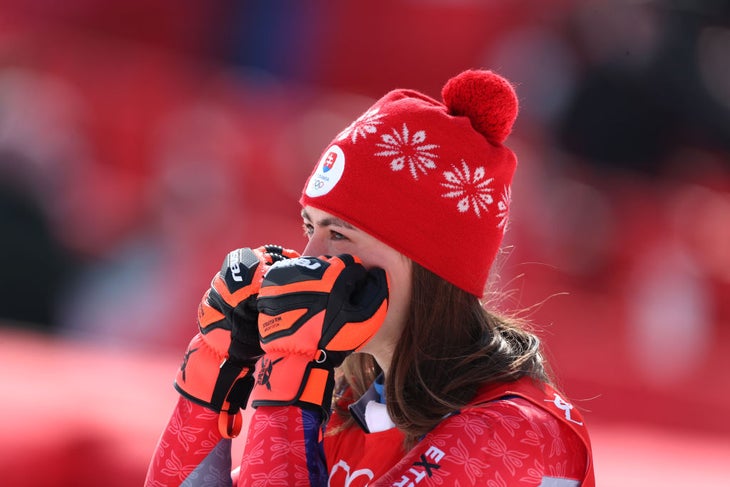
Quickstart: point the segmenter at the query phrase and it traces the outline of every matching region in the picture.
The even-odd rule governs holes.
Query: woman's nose
[[[326,255],[327,251],[326,247],[321,240],[323,240],[314,236],[312,236],[306,246],[302,254],[306,256],[315,256]]]

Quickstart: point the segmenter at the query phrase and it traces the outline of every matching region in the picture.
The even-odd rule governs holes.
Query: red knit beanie
[[[517,97],[509,81],[490,71],[473,70],[464,72],[448,81],[442,91],[443,103],[412,90],[395,90],[387,94],[337,136],[326,149],[304,188],[300,202],[339,217],[380,240],[456,286],[476,296],[482,296],[491,265],[498,251],[506,228],[510,201],[510,187],[516,164],[514,153],[502,144],[510,132],[518,111]]]

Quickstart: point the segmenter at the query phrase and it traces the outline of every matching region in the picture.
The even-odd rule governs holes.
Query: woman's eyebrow
[[[336,217],[330,216],[323,219],[318,222],[316,222],[318,226],[337,226],[349,229],[355,230],[355,227],[343,220]],[[314,223],[309,215],[306,210],[302,210],[301,215],[303,219],[309,222]]]

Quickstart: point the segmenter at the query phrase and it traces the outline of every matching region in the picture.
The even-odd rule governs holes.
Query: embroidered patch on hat
[[[336,145],[332,145],[323,155],[310,179],[305,191],[307,196],[312,197],[322,196],[330,192],[340,180],[344,172],[345,164],[345,156],[341,148]]]

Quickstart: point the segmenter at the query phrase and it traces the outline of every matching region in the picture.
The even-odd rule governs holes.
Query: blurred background
[[[592,434],[599,486],[730,485],[730,93],[730,2],[719,0],[522,0],[218,1],[0,0],[0,398],[0,480],[8,486],[141,486],[151,454],[177,398],[171,383],[195,324],[195,309],[227,251],[274,241],[299,250],[304,246],[297,200],[304,182],[327,142],[385,92],[396,87],[417,89],[437,98],[445,81],[465,68],[491,68],[514,81],[521,103],[520,116],[508,143],[521,161],[513,188],[513,217],[494,280],[499,308],[529,318],[544,339],[562,389],[584,413]]]

